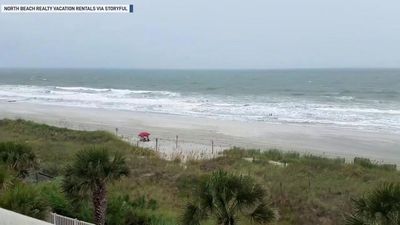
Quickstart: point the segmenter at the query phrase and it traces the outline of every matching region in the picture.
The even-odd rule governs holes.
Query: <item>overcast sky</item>
[[[1,0],[1,4],[33,3],[54,4],[95,4],[126,4],[133,3],[135,7],[135,14],[8,14],[0,13],[0,67],[75,67],[138,68],[253,68],[258,69],[267,68],[375,67],[400,67],[400,0],[394,0],[239,0],[138,0],[134,1],[116,0],[81,0],[77,1],[65,0],[32,1],[22,0]]]

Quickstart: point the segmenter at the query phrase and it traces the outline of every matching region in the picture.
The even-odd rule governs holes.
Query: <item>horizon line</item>
[[[0,70],[5,69],[16,69],[14,70],[21,69],[63,69],[80,70],[78,69],[87,70],[177,70],[175,71],[183,70],[210,71],[214,70],[216,71],[220,70],[233,71],[262,71],[295,70],[363,70],[367,69],[378,70],[389,70],[393,69],[395,70],[400,69],[400,65],[399,67],[299,67],[277,68],[149,68],[143,67],[145,68],[136,67],[138,68],[132,67],[1,67],[0,65]]]

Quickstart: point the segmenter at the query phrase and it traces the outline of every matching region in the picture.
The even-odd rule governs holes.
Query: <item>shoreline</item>
[[[400,139],[398,134],[384,131],[374,131],[345,127],[336,127],[318,124],[278,124],[263,122],[251,122],[231,121],[162,114],[134,112],[129,111],[60,106],[46,105],[29,103],[0,101],[0,119],[6,118],[11,119],[23,119],[55,126],[81,130],[104,130],[114,133],[118,127],[118,134],[124,136],[126,141],[136,144],[136,136],[138,132],[145,130],[150,131],[152,141],[148,143],[140,143],[140,146],[155,148],[155,138],[158,138],[157,149],[169,159],[179,155],[181,156],[198,158],[211,156],[224,149],[235,146],[245,148],[265,149],[276,148],[286,151],[293,151],[331,157],[344,157],[348,159],[356,157],[363,157],[380,162],[400,164]],[[178,135],[178,148],[176,148],[176,135]]]

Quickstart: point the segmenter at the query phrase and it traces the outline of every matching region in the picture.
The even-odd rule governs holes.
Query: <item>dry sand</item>
[[[263,149],[278,148],[288,151],[296,151],[328,156],[338,156],[350,159],[356,156],[369,158],[382,162],[400,164],[400,139],[399,134],[382,131],[368,131],[355,128],[336,127],[328,125],[302,124],[274,124],[262,122],[250,122],[228,121],[170,115],[113,110],[59,106],[41,105],[28,103],[10,102],[2,101],[0,105],[0,118],[8,118],[12,119],[21,118],[56,126],[82,130],[106,130],[114,133],[118,127],[118,133],[134,144],[137,144],[136,133],[145,130],[152,133],[152,141],[148,143],[140,143],[140,145],[155,148],[155,138],[158,139],[158,150],[170,158],[176,155],[194,157],[210,157],[212,153],[212,141],[214,144],[214,154],[223,149],[234,146]],[[178,149],[175,145],[176,135],[178,135]]]

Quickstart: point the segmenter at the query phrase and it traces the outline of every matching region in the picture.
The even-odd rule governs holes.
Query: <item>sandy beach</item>
[[[344,157],[350,160],[354,157],[367,157],[380,162],[400,164],[400,139],[398,134],[380,131],[367,131],[354,128],[335,127],[327,125],[297,124],[274,124],[262,122],[246,122],[219,120],[162,114],[133,112],[129,111],[45,105],[2,101],[0,105],[0,118],[25,119],[56,126],[82,130],[105,130],[115,133],[118,127],[118,135],[122,136],[133,144],[137,143],[136,133],[146,130],[152,133],[152,141],[148,143],[139,143],[139,145],[153,148],[157,147],[154,139],[158,138],[157,149],[166,157],[170,158],[179,155],[189,157],[209,157],[224,149],[233,146],[262,149],[277,148],[287,151],[295,151],[333,157]],[[176,136],[178,136],[178,146],[176,146]]]

